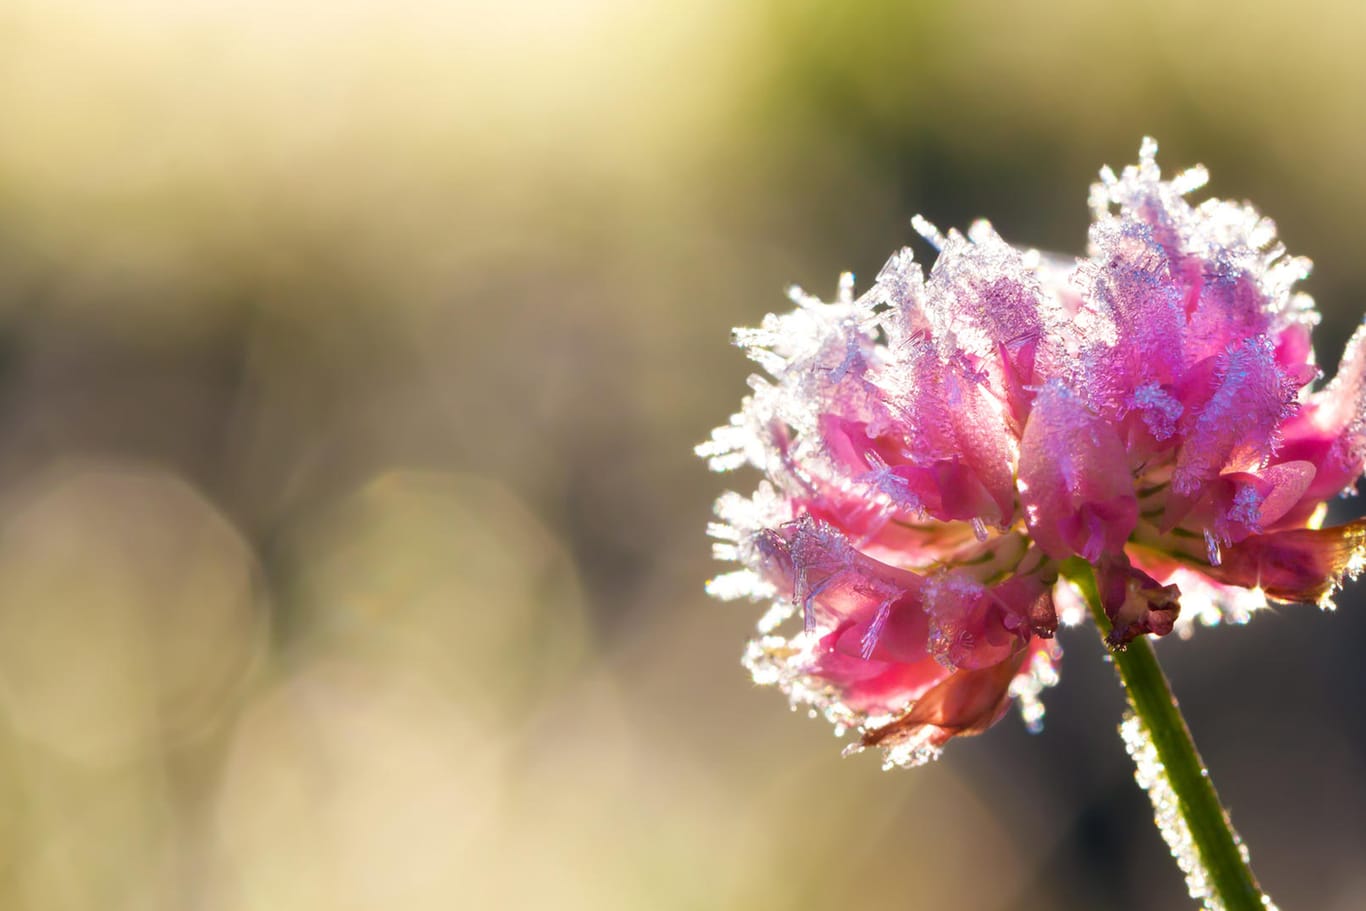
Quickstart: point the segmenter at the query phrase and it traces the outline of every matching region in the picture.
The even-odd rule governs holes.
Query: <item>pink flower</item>
[[[728,493],[717,503],[717,556],[744,567],[711,580],[712,594],[772,602],[744,659],[755,678],[859,734],[858,745],[884,746],[889,764],[915,764],[934,757],[949,738],[985,731],[1017,700],[1033,726],[1042,716],[1038,693],[1055,680],[1057,614],[1078,600],[1059,567],[1077,558],[1093,565],[1116,649],[1137,637],[1188,629],[1193,619],[1241,621],[1269,599],[1331,604],[1330,597],[1366,554],[1366,522],[1320,529],[1327,499],[1352,489],[1366,462],[1366,326],[1352,338],[1336,379],[1319,390],[1309,334],[1318,317],[1308,296],[1292,290],[1310,263],[1286,256],[1271,222],[1249,207],[1212,199],[1193,208],[1184,197],[1207,179],[1199,167],[1163,182],[1151,140],[1144,140],[1139,164],[1093,185],[1089,256],[1070,265],[1007,245],[984,221],[944,237],[922,221],[916,225],[940,251],[927,279],[907,248],[894,254],[861,298],[846,274],[833,304],[793,291],[794,310],[736,332],[736,340],[770,376],[753,376],[742,410],[697,450],[719,471],[751,464],[766,476],[751,497]]]

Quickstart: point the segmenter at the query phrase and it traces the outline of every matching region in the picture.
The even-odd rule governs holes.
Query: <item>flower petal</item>
[[[1022,667],[1026,654],[1025,650],[1020,650],[1000,663],[975,670],[958,670],[923,694],[904,715],[889,724],[863,732],[862,745],[889,748],[908,742],[938,748],[955,736],[968,736],[983,732],[1003,716],[1008,706],[1010,683]]]
[[[1171,631],[1180,611],[1180,590],[1174,585],[1163,586],[1144,572],[1133,567],[1125,553],[1105,557],[1097,567],[1097,581],[1103,608],[1113,627],[1105,640],[1111,647],[1121,649],[1138,636],[1150,633],[1161,637]]]
[[[1124,446],[1112,426],[1093,414],[1079,398],[1059,380],[1052,380],[1039,392],[1022,436],[1019,472],[1019,484],[1029,530],[1044,552],[1058,560],[1077,554],[1094,563],[1105,553],[1119,552],[1137,522],[1138,507]]]
[[[904,600],[918,600],[923,584],[922,576],[883,564],[859,552],[839,530],[804,514],[799,520],[759,533],[756,548],[765,558],[764,576],[782,592],[790,593],[793,603],[802,609],[807,631],[819,626],[831,628],[852,620],[870,621],[880,607]]]
[[[1270,340],[1264,336],[1256,336],[1220,355],[1215,362],[1212,387],[1200,403],[1186,409],[1179,424],[1179,433],[1183,440],[1177,459],[1173,485],[1178,493],[1191,494],[1226,470],[1246,470],[1264,462],[1274,451],[1280,426],[1295,410],[1296,383],[1281,370]]]
[[[1355,578],[1366,559],[1366,518],[1333,528],[1287,530],[1251,536],[1223,551],[1221,564],[1204,571],[1221,582],[1249,588],[1259,588],[1272,598],[1290,602],[1312,602],[1324,607],[1332,606],[1331,596],[1340,588],[1344,576]]]

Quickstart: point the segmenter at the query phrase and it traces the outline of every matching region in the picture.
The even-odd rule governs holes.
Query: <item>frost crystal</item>
[[[933,758],[950,738],[984,732],[1016,701],[1032,731],[1043,721],[1042,691],[1057,681],[1054,630],[1086,615],[1059,567],[1078,558],[1092,564],[1116,649],[1140,636],[1189,635],[1195,623],[1242,623],[1271,601],[1331,604],[1332,595],[1364,562],[1366,522],[1321,529],[1324,501],[1354,485],[1366,460],[1366,329],[1354,335],[1337,378],[1320,390],[1310,336],[1318,314],[1294,285],[1309,273],[1309,261],[1286,255],[1271,221],[1246,204],[1185,198],[1208,179],[1201,167],[1164,180],[1156,162],[1156,142],[1144,140],[1137,164],[1117,173],[1106,168],[1092,191],[1087,256],[1068,263],[1010,245],[983,221],[964,234],[916,219],[913,226],[939,253],[926,273],[910,249],[896,251],[861,295],[847,273],[830,303],[794,287],[791,310],[735,331],[734,340],[760,368],[739,411],[696,450],[718,472],[750,466],[764,476],[753,495],[725,494],[710,528],[717,559],[741,565],[707,583],[713,596],[770,603],[743,660],[758,683],[781,687],[792,703],[859,735],[854,748],[881,746],[888,765],[915,765]]]
[[[1223,911],[1224,906],[1217,896],[1181,809],[1179,802],[1154,743],[1142,721],[1132,712],[1127,711],[1119,730],[1127,751],[1135,765],[1135,780],[1147,793],[1153,806],[1155,822],[1179,867],[1185,875],[1189,896],[1201,902],[1206,911]],[[1262,896],[1262,905],[1269,911],[1278,911],[1268,896]],[[1245,864],[1248,860],[1246,845],[1236,840]]]

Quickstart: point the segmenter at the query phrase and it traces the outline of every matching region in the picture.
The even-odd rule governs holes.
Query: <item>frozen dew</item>
[[[1054,662],[1055,656],[1042,649],[1034,654],[1025,673],[1014,677],[1009,687],[1009,694],[1016,702],[1027,730],[1034,735],[1043,731],[1045,707],[1040,695],[1047,689],[1057,685],[1059,678]]]
[[[761,600],[772,597],[775,591],[774,586],[752,570],[739,570],[714,576],[706,584],[707,594],[720,600],[738,600],[742,599]]]
[[[795,609],[791,602],[785,599],[778,599],[773,602],[757,624],[757,631],[761,634],[766,636],[772,633],[792,616]]]
[[[833,689],[802,671],[818,644],[820,634],[805,631],[788,638],[772,633],[762,634],[748,643],[741,662],[758,686],[778,686],[788,697],[790,710],[795,711],[805,706],[810,717],[823,717],[835,727],[836,736],[842,736],[849,728],[857,726],[860,720],[859,716],[840,700]],[[779,609],[776,603],[770,614]]]
[[[839,279],[837,296],[837,300],[839,304],[847,306],[854,304],[854,298],[855,276],[853,272],[845,271],[840,274]]]
[[[1131,712],[1127,712],[1119,730],[1127,751],[1135,764],[1135,780],[1147,793],[1153,806],[1156,825],[1185,876],[1189,895],[1200,902],[1207,911],[1223,911],[1223,905],[1217,898],[1186,821],[1180,811],[1180,805],[1151,737],[1139,718]]]
[[[789,286],[786,293],[789,299],[795,304],[800,307],[815,310],[824,306],[823,301],[818,297],[809,293],[798,285],[794,284]]]
[[[914,768],[936,760],[942,755],[942,749],[929,742],[930,734],[928,730],[921,735],[884,750],[882,769],[888,771],[897,768]]]
[[[1179,867],[1185,875],[1189,896],[1201,902],[1206,911],[1224,911],[1225,907],[1217,895],[1187,823],[1180,810],[1180,804],[1155,745],[1141,720],[1132,712],[1126,712],[1119,731],[1128,753],[1135,764],[1135,780],[1147,793],[1153,806],[1155,822]],[[1262,904],[1269,911],[1278,911],[1269,896],[1262,895]],[[1238,849],[1245,863],[1249,860],[1246,846],[1237,839]]]
[[[1222,625],[1240,626],[1248,623],[1256,612],[1266,609],[1269,605],[1265,592],[1258,587],[1248,588],[1221,585],[1210,580],[1202,574],[1182,567],[1172,574],[1170,581],[1182,590],[1182,612],[1175,622],[1174,631],[1184,641],[1194,636],[1195,626],[1212,627]]]
[[[872,622],[862,638],[860,645],[860,654],[863,660],[870,660],[881,636],[883,629],[888,621],[893,603],[893,599],[887,599],[879,607]]]

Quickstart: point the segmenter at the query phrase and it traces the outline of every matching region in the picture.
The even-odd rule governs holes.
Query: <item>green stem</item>
[[[1208,906],[1233,911],[1266,911],[1271,905],[1263,895],[1202,760],[1147,636],[1139,636],[1122,651],[1111,651],[1113,663],[1125,689],[1131,709],[1148,733],[1208,879]],[[1082,592],[1103,639],[1112,626],[1103,609],[1092,568],[1086,564],[1066,566],[1066,575]]]

